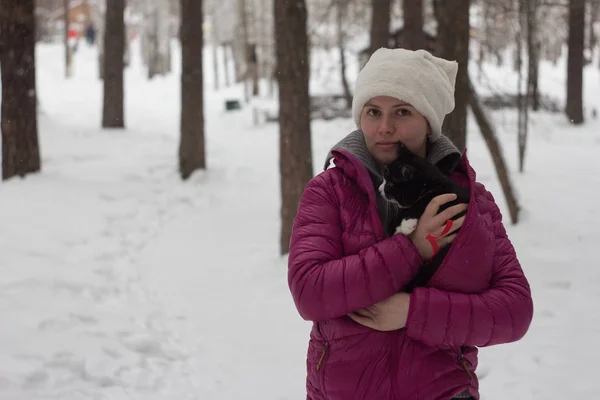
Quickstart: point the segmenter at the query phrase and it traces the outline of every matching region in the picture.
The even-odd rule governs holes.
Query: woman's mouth
[[[383,142],[377,142],[377,146],[384,149],[390,149],[395,147],[396,146],[396,142],[381,141]]]

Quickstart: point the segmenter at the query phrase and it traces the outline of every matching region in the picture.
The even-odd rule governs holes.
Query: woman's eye
[[[397,112],[398,115],[405,116],[410,115],[410,110],[409,110],[406,108],[399,108]]]
[[[370,109],[368,110],[367,111],[367,115],[372,116],[376,116],[380,115],[380,114],[379,110],[375,109]]]

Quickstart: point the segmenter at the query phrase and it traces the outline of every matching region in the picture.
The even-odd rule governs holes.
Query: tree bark
[[[249,44],[247,51],[248,59],[247,57],[247,62],[249,77],[252,83],[252,96],[259,96],[259,66],[257,50],[257,45],[253,44]]]
[[[276,42],[276,60],[279,94],[280,158],[281,208],[281,225],[280,248],[282,255],[288,253],[292,227],[296,215],[298,204],[306,184],[313,176],[312,165],[309,86],[309,64],[306,5],[304,0],[297,0],[292,2],[276,1],[274,5],[275,34]]]
[[[241,37],[242,59],[240,63],[243,68],[241,78],[244,83],[244,97],[246,104],[250,101],[252,89],[251,89],[249,80],[252,72],[251,58],[251,54],[248,36],[248,21],[246,0],[238,0],[238,13],[241,25]]]
[[[344,97],[346,102],[346,106],[349,110],[352,106],[352,96],[346,75],[346,69],[347,67],[345,53],[345,38],[343,30],[343,21],[347,4],[346,0],[337,0],[336,8],[337,36],[338,48],[340,55],[341,77],[341,81],[344,93]]]
[[[203,20],[202,0],[181,0],[181,25],[180,29],[182,53],[181,98],[181,134],[179,150],[179,169],[182,179],[188,179],[196,169],[206,169],[204,130],[203,90],[203,31],[202,24],[198,22]]]
[[[2,84],[2,100],[0,122],[0,128],[2,132],[2,179],[5,180],[15,176],[24,176],[29,173],[36,172],[41,169],[41,165],[37,125],[37,102],[35,58],[35,27],[34,0],[0,0],[0,72]]]
[[[146,48],[148,60],[148,78],[151,79],[158,75],[163,76],[170,72],[170,40],[169,17],[169,5],[163,0],[151,0],[146,5],[147,15],[145,19],[145,30],[144,34],[147,45]]]
[[[71,47],[69,41],[69,8],[70,10],[69,4],[69,0],[63,0],[64,22],[64,35],[65,57],[65,77],[68,78],[72,76],[72,52]]]
[[[596,43],[597,41],[595,33],[593,28],[595,24],[598,19],[598,15],[600,4],[599,0],[590,0],[590,11],[588,32],[589,36],[588,44],[590,51],[590,60],[593,59],[593,55],[595,51]]]
[[[231,85],[231,80],[230,59],[230,55],[232,51],[230,43],[224,43],[223,48],[223,60],[224,70],[225,86],[228,87]]]
[[[148,79],[153,79],[155,75],[159,74],[159,53],[158,49],[159,45],[158,30],[158,11],[156,7],[156,2],[147,2],[148,9],[145,23],[146,31],[143,35],[146,35],[147,45],[148,69]]]
[[[213,62],[213,80],[214,90],[218,92],[220,85],[219,62],[218,52],[220,46],[217,29],[216,27],[217,21],[216,15],[214,13],[211,17],[211,30]]]
[[[403,0],[403,5],[404,25],[402,37],[403,47],[407,49],[414,50],[422,49],[426,48],[425,34],[423,30],[423,4],[422,0]]]
[[[124,64],[125,31],[124,18],[125,0],[107,0],[104,45],[104,97],[102,127],[107,128],[122,128],[125,126],[124,119],[124,84],[123,80]]]
[[[435,10],[438,17],[438,33],[437,38],[439,55],[443,58],[457,61],[459,66],[456,79],[455,96],[455,108],[445,119],[443,126],[443,131],[462,152],[466,146],[467,120],[467,107],[469,100],[469,78],[468,71],[470,31],[469,11],[470,7],[470,0],[439,0]]]
[[[372,0],[372,14],[370,32],[370,56],[378,49],[382,47],[388,48],[389,46],[390,23],[391,19],[390,12],[391,14],[391,0]]]
[[[98,50],[98,73],[99,79],[104,80],[104,31],[105,17],[102,12],[99,2],[94,2],[96,3],[91,4],[91,12],[92,20],[95,25],[96,29],[96,43]]]
[[[523,45],[523,37],[527,38],[528,45],[530,40],[529,17],[529,9],[530,5],[529,1],[518,0],[518,7],[519,28],[517,36],[517,64],[518,78],[517,82],[518,91],[517,95],[518,103],[518,143],[519,169],[522,173],[524,168],[525,146],[529,123],[529,107],[531,95],[529,80],[531,77],[531,55],[528,48],[528,80],[525,89],[525,94],[522,90],[523,86],[523,53],[522,49]]]
[[[528,62],[528,81],[527,88],[528,96],[534,111],[538,111],[539,107],[540,99],[538,87],[539,55],[538,21],[538,4],[539,0],[527,0],[525,6],[527,26],[527,40]]]
[[[581,124],[584,122],[583,109],[583,90],[584,40],[585,4],[585,0],[569,0],[569,24],[568,47],[567,95],[566,110],[566,114],[572,124]]]
[[[482,134],[485,140],[493,160],[498,178],[501,184],[503,191],[509,210],[511,221],[515,225],[519,220],[520,207],[510,180],[508,171],[496,133],[473,87],[469,81],[469,103]]]

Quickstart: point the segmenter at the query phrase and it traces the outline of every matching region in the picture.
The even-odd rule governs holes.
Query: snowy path
[[[129,154],[119,155],[119,148],[134,148],[136,139],[125,136],[102,141],[103,132],[96,131],[88,134],[63,133],[42,144],[49,155],[44,161],[44,175],[29,178],[19,185],[2,186],[2,222],[11,228],[10,236],[2,236],[1,241],[5,276],[0,285],[0,313],[9,323],[0,335],[3,350],[0,354],[0,394],[5,388],[14,400],[24,385],[42,398],[69,398],[78,393],[83,397],[92,396],[98,391],[127,398],[129,390],[154,393],[160,387],[182,375],[178,369],[188,356],[177,344],[176,333],[167,328],[170,317],[148,296],[137,256],[172,216],[187,206],[178,195],[173,173],[150,154],[133,157]],[[42,118],[42,126],[51,131],[64,131],[64,127],[53,127],[51,121]],[[162,139],[158,137],[152,145],[161,146]],[[22,398],[32,398],[30,392]],[[54,146],[57,139],[62,146]]]
[[[278,256],[279,212],[277,160],[276,155],[277,142],[274,127],[263,132],[249,128],[243,133],[230,133],[236,138],[221,147],[217,143],[215,150],[219,156],[212,157],[211,168],[203,187],[199,188],[194,210],[170,224],[143,257],[148,267],[146,278],[160,289],[156,294],[164,303],[177,307],[186,317],[177,328],[184,332],[192,343],[198,343],[202,350],[196,355],[198,360],[209,360],[204,367],[210,372],[197,398],[224,399],[250,398],[295,399],[303,392],[304,354],[304,343],[309,327],[296,315],[287,287],[285,263]],[[235,127],[244,125],[230,121]]]

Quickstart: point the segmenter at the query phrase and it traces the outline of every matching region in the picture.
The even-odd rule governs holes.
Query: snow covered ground
[[[286,259],[278,256],[279,212],[278,125],[253,125],[251,109],[226,115],[222,101],[230,96],[243,97],[240,86],[212,92],[210,50],[205,51],[208,171],[196,174],[183,184],[176,173],[179,119],[179,56],[175,51],[173,75],[147,81],[135,47],[133,63],[126,73],[126,130],[100,130],[102,87],[96,76],[96,51],[83,45],[75,57],[74,78],[63,79],[62,48],[58,45],[38,45],[38,80],[43,173],[0,183],[0,400],[159,399],[304,399],[305,351],[310,326],[297,315],[287,288]],[[533,116],[525,175],[517,174],[515,112],[494,113],[523,209],[521,223],[507,228],[532,286],[536,313],[530,332],[521,342],[481,350],[481,391],[485,400],[595,398],[600,390],[597,339],[600,333],[600,275],[594,250],[600,240],[597,196],[600,192],[600,122],[589,118],[584,127],[571,127],[562,115],[540,114]],[[467,151],[480,179],[492,191],[506,214],[504,200],[486,146],[471,119]],[[313,140],[315,172],[319,171],[328,148],[352,128],[351,120],[314,121]],[[558,69],[542,66],[542,90],[561,95],[566,67]],[[586,105],[600,105],[598,69],[586,70]],[[510,72],[490,68],[487,75],[498,80],[511,76]]]

